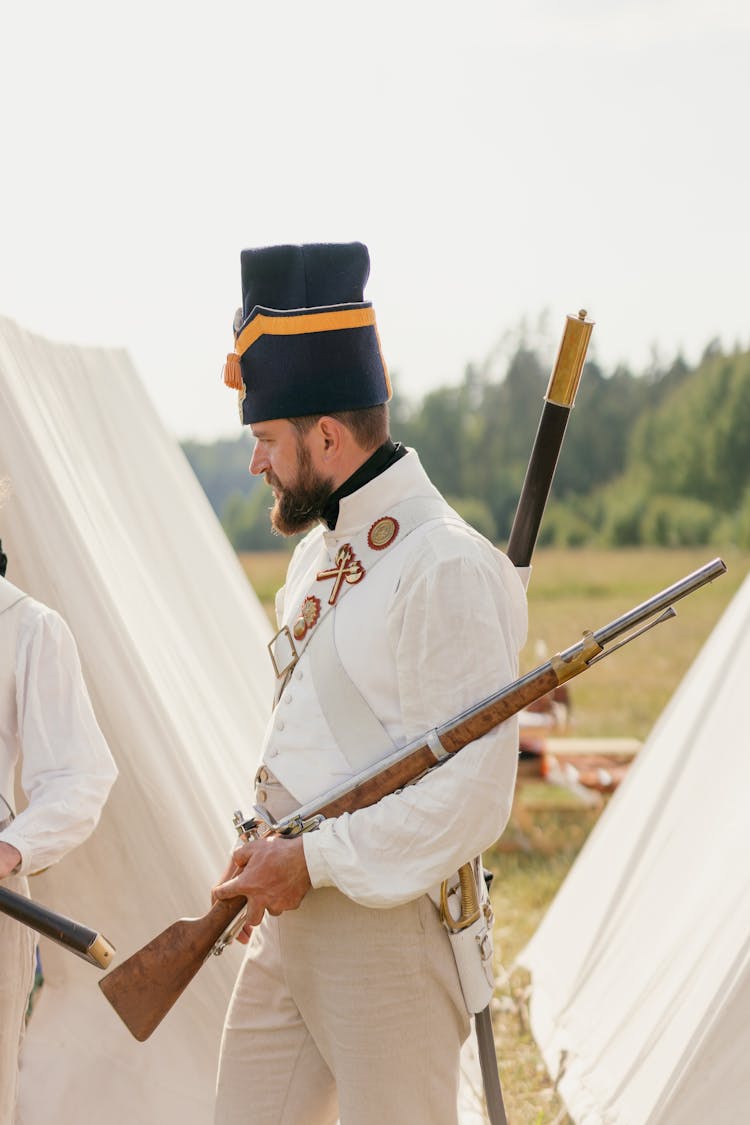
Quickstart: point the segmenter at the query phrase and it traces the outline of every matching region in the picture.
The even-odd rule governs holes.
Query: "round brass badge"
[[[395,518],[386,516],[379,519],[372,525],[368,533],[368,544],[372,550],[382,550],[392,543],[399,531],[399,523]]]

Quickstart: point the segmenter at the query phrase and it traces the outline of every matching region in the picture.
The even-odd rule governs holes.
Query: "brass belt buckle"
[[[277,679],[281,678],[292,670],[300,658],[288,626],[283,626],[267,645]],[[286,663],[282,665],[284,655],[282,651],[284,642],[288,645],[287,652],[291,654],[287,658]]]

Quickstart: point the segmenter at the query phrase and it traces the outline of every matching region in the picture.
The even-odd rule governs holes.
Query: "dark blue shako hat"
[[[286,245],[241,251],[242,305],[235,319],[235,351],[228,356],[224,371],[225,382],[239,391],[241,421],[245,425],[259,421],[366,408],[389,401],[392,389],[381,350],[372,304],[364,301],[364,287],[369,274],[369,254],[365,244],[358,243]]]

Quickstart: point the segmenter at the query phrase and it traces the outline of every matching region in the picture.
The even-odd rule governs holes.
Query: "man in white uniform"
[[[313,528],[296,548],[276,607],[280,631],[272,647],[277,675],[276,703],[266,731],[255,799],[278,818],[458,714],[514,679],[527,628],[523,585],[508,559],[456,515],[429,481],[415,453],[391,442],[388,429],[389,384],[371,305],[363,300],[370,262],[365,246],[356,244],[271,247],[242,253],[243,307],[235,321],[235,353],[228,357],[225,380],[239,390],[242,419],[257,438],[250,470],[263,475],[275,494],[272,523],[282,535]],[[271,837],[241,845],[216,897],[248,896],[248,914],[241,939],[250,943],[224,1026],[215,1125],[310,1123],[455,1125],[460,1053],[470,1023],[448,935],[435,905],[441,882],[498,839],[510,814],[517,759],[517,727],[513,719],[450,758],[418,782],[368,808],[342,815],[295,839]]]
[[[28,876],[52,865],[91,834],[118,772],[96,721],[83,680],[76,646],[68,627],[58,614],[27,596],[4,578],[5,565],[0,565],[0,878],[2,887],[28,896]],[[0,912],[0,1122],[13,1122],[18,1080],[18,1058],[28,1001],[33,982],[36,939],[32,930]],[[28,805],[13,817],[14,789],[17,771]]]

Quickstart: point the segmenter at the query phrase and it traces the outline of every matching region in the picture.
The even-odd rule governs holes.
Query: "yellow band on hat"
[[[235,349],[238,355],[244,354],[261,335],[291,335],[375,326],[375,315],[373,307],[367,308],[343,309],[275,316],[261,313],[254,317],[239,334],[236,341]]]

